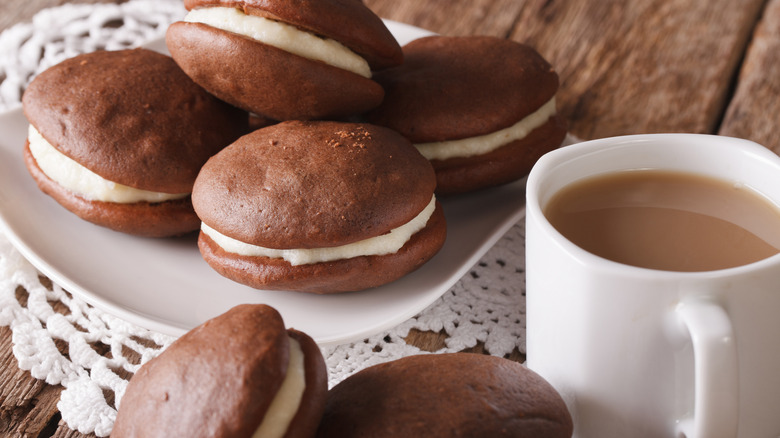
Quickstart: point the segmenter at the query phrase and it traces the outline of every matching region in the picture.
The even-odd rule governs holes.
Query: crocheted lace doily
[[[91,306],[46,279],[0,233],[0,325],[11,327],[14,354],[21,369],[29,370],[35,378],[64,387],[58,407],[64,420],[72,429],[101,436],[109,436],[129,375],[172,343],[173,338],[132,325]],[[521,220],[473,268],[436,302],[416,316],[387,331],[360,342],[323,349],[332,386],[357,371],[368,366],[414,354],[428,353],[404,342],[412,329],[446,334],[445,346],[435,353],[462,351],[481,343],[489,354],[505,357],[515,350],[525,353],[524,228]],[[36,74],[68,57],[100,49],[112,50],[138,46],[152,39],[162,37],[168,25],[185,14],[180,0],[132,0],[124,4],[68,5],[40,11],[31,22],[17,25],[0,33],[0,111],[18,107],[23,89]],[[140,356],[140,361],[127,359],[132,351]],[[111,392],[114,396],[114,404],[105,398]]]

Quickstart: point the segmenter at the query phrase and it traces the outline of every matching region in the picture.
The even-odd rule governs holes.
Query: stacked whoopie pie
[[[223,276],[255,288],[333,293],[367,289],[393,281],[425,264],[440,250],[446,237],[446,221],[436,196],[474,191],[520,179],[542,154],[560,145],[566,133],[554,103],[559,79],[552,68],[532,47],[493,37],[426,37],[401,48],[380,19],[359,0],[185,0],[188,16],[169,27],[165,38],[173,59],[143,49],[85,54],[49,69],[33,81],[22,100],[32,126],[25,154],[28,168],[43,191],[83,218],[119,231],[150,236],[177,235],[200,228],[199,247],[206,262]],[[248,133],[248,119],[272,124]],[[327,121],[347,117],[354,122]]]
[[[461,193],[507,183],[523,177],[542,154],[559,146],[566,134],[554,103],[559,79],[552,68],[532,47],[491,37],[429,37],[411,43],[401,50],[380,19],[359,1],[347,0],[283,2],[188,0],[188,17],[170,27],[166,40],[174,58],[194,80],[219,97],[263,117],[287,121],[244,137],[210,160],[198,177],[193,196],[196,210],[203,222],[198,243],[205,260],[221,275],[256,288],[328,293],[359,290],[391,282],[424,264],[442,247],[446,232],[445,222],[434,195]],[[292,121],[350,116],[360,118],[362,112],[371,125],[330,122],[301,123]],[[404,136],[393,135],[373,125],[388,127]]]
[[[432,258],[445,242],[446,226],[442,209],[434,197],[435,174],[431,165],[404,137],[388,129],[367,124],[312,120],[354,116],[376,107],[383,100],[384,89],[372,79],[372,71],[399,65],[403,58],[400,46],[381,20],[361,2],[356,0],[246,1],[185,0],[189,14],[169,28],[165,39],[175,61],[200,85],[222,99],[265,118],[283,121],[246,135],[209,160],[200,173],[194,189],[195,209],[203,223],[198,245],[207,263],[225,277],[256,288],[329,293],[361,290],[385,284],[411,272]]]

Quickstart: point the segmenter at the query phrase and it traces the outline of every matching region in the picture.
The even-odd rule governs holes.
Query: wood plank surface
[[[7,327],[0,327],[0,437],[28,437],[51,436],[53,430],[57,428],[58,411],[56,406],[62,388],[58,386],[53,386],[32,377],[29,372],[20,370],[12,353],[11,336],[11,330]]]
[[[729,86],[735,75],[754,25],[763,8],[764,0],[710,0],[703,2],[685,0],[619,1],[544,1],[438,0],[425,2],[420,8],[414,1],[366,0],[367,4],[384,17],[406,22],[448,35],[486,34],[505,37],[534,46],[557,70],[562,81],[558,101],[560,111],[568,121],[571,132],[582,139],[587,139],[635,133],[678,132],[715,133],[729,94]]]
[[[771,0],[764,11],[763,18],[756,29],[740,73],[735,92],[718,133],[724,135],[749,139],[759,143],[780,154],[780,106],[780,44],[780,0]]]
[[[572,122],[571,129],[579,137],[588,139],[626,134],[657,132],[688,132],[711,133],[715,131],[728,97],[730,83],[736,72],[746,44],[763,6],[763,0],[709,0],[705,2],[682,0],[636,2],[566,2],[557,2],[555,10],[539,8],[537,16],[549,16],[549,20],[520,20],[532,24],[536,29],[520,25],[512,38],[519,40],[528,40],[546,54],[558,68],[562,79],[561,90],[562,113]]]
[[[414,25],[440,34],[455,36],[478,35],[489,35],[505,38],[509,36],[512,30],[516,26],[522,10],[532,3],[541,3],[537,0],[528,1],[506,0],[428,0],[424,1],[402,0],[364,0],[365,4],[381,17]]]
[[[649,0],[638,2],[627,0],[364,0],[380,16],[422,27],[446,35],[493,35],[531,44],[556,67],[562,82],[557,104],[574,134],[585,139],[625,134],[653,132],[706,132],[749,138],[780,151],[780,141],[774,131],[778,128],[780,99],[780,6],[780,0]],[[85,436],[58,423],[56,405],[61,388],[46,384],[19,370],[11,350],[11,330],[0,326],[0,436],[78,438]],[[0,31],[17,22],[29,20],[38,9],[69,2],[65,0],[1,0],[0,5]],[[446,334],[412,332],[406,341],[430,352],[442,347]],[[515,350],[511,359],[522,360],[522,354]],[[478,345],[470,351],[483,352],[483,346]],[[80,0],[89,3],[112,0]]]
[[[64,438],[91,437],[95,434],[83,435],[69,429],[65,424],[60,422],[60,417],[57,405],[63,388],[58,385],[50,385],[33,377],[30,372],[20,370],[12,350],[12,333],[10,327],[0,327],[0,437],[53,437]],[[28,295],[20,287],[15,296],[24,306]],[[58,302],[53,305],[55,311],[65,312],[67,308],[64,304]],[[42,284],[50,284],[50,280],[42,278]],[[58,344],[63,352],[66,347],[62,344]]]

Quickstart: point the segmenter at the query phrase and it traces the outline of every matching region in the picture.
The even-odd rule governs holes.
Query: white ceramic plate
[[[323,346],[357,341],[389,328],[417,314],[448,290],[524,213],[524,181],[470,195],[442,200],[448,224],[448,238],[442,250],[426,266],[395,282],[369,291],[323,296],[302,293],[255,290],[225,279],[213,271],[200,257],[194,236],[172,239],[152,239],[129,236],[93,225],[77,218],[39,190],[24,166],[22,152],[26,136],[27,122],[19,109],[0,115],[0,228],[24,256],[44,274],[73,294],[118,317],[143,327],[176,336],[240,303],[265,303],[279,310],[288,326],[305,332]],[[429,32],[403,24],[388,22],[388,26],[402,45]],[[162,50],[165,44],[158,40],[149,46]]]

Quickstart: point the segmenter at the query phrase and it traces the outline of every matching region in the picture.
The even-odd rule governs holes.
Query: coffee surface
[[[646,268],[674,271],[706,271],[735,267],[757,261],[780,252],[780,208],[751,188],[722,180],[692,174],[652,170],[631,170],[597,176],[571,184],[554,195],[546,205],[545,215],[554,227],[573,243],[594,254],[617,262]]]

